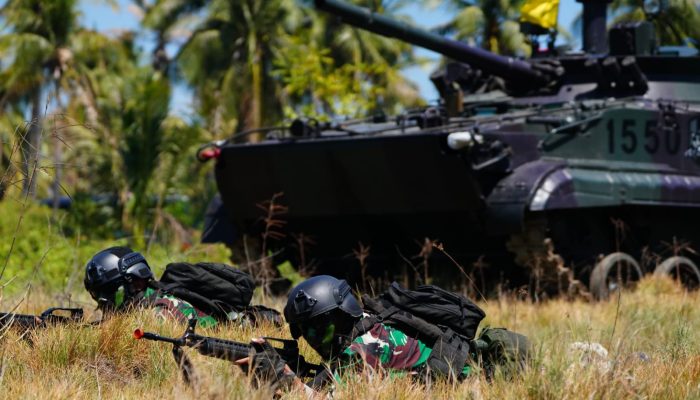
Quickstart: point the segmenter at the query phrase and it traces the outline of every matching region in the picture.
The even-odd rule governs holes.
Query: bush
[[[25,290],[28,284],[41,287],[50,292],[58,291],[65,294],[79,293],[83,291],[82,280],[86,261],[99,251],[111,246],[128,245],[127,239],[111,240],[96,238],[101,236],[85,229],[65,229],[64,221],[68,221],[68,213],[61,210],[54,211],[47,207],[31,204],[24,208],[22,204],[12,201],[2,201],[0,205],[0,255],[0,271],[7,264],[3,274],[0,278],[0,285],[5,286],[3,294],[12,295]],[[146,249],[135,249],[146,256],[155,273],[158,277],[167,263],[175,261],[199,261],[228,262],[229,252],[224,245],[197,245],[185,248],[174,245],[155,244]]]

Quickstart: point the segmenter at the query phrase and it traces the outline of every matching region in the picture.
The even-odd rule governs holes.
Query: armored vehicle
[[[237,143],[231,140],[206,145],[199,154],[201,159],[216,158],[215,174],[221,201],[213,204],[205,239],[233,242],[265,232],[259,203],[281,192],[278,202],[287,207],[284,219],[289,236],[278,243],[279,248],[291,249],[292,233],[302,233],[315,241],[311,254],[319,270],[345,276],[358,274],[358,248],[370,254],[369,272],[377,273],[403,263],[416,268],[429,252],[438,256],[431,266],[433,273],[457,263],[467,276],[478,265],[488,288],[500,283],[530,286],[534,293],[573,292],[589,286],[593,295],[602,299],[622,285],[634,284],[644,273],[670,274],[692,288],[700,283],[696,252],[700,237],[700,58],[681,49],[657,47],[653,24],[645,22],[619,24],[606,32],[606,0],[583,0],[584,51],[545,55],[526,60],[501,56],[403,24],[364,9],[335,0],[315,0],[316,7],[333,14],[346,23],[439,52],[453,61],[431,76],[442,97],[440,104],[389,118],[380,115],[363,120],[326,123],[300,120],[257,143]]]

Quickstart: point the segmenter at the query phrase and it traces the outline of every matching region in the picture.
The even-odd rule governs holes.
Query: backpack
[[[508,330],[504,328],[494,328],[486,327],[481,332],[479,338],[474,341],[474,346],[476,351],[481,359],[481,363],[485,371],[487,379],[493,378],[497,366],[501,367],[506,376],[510,376],[525,367],[530,355],[530,343],[526,336]]]
[[[470,344],[474,337],[479,324],[485,316],[485,312],[467,298],[432,285],[419,286],[414,290],[407,290],[394,281],[388,290],[375,299],[366,295],[362,297],[364,308],[371,316],[360,320],[353,330],[353,338],[365,333],[377,323],[384,323],[394,327],[432,347],[432,352],[426,363],[427,367],[434,373],[458,378],[470,357]]]
[[[255,284],[251,276],[246,273],[225,264],[200,262],[196,264],[179,262],[168,264],[158,283],[157,288],[184,300],[190,303],[195,307],[221,320],[227,320],[227,314],[233,311],[238,312],[244,312],[248,307],[252,298]]]

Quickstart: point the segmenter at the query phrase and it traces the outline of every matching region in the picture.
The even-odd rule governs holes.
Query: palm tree
[[[481,47],[495,53],[522,56],[530,56],[531,47],[525,42],[525,37],[521,32],[517,21],[522,0],[451,0],[446,2],[448,8],[456,13],[455,18],[437,30],[442,33],[455,35],[456,39],[468,42],[469,44]],[[427,0],[428,4],[434,6],[439,3],[435,0]]]
[[[23,172],[25,176],[24,192],[33,196],[36,184],[34,173],[37,166],[41,143],[42,121],[42,107],[47,107],[43,100],[49,91],[56,92],[60,88],[62,78],[70,63],[72,56],[68,47],[70,35],[77,29],[76,0],[60,0],[53,2],[43,2],[36,0],[9,0],[0,11],[11,31],[0,38],[0,46],[10,63],[2,71],[2,84],[5,90],[4,96],[0,101],[0,105],[4,105],[11,97],[30,104],[31,110],[31,122],[27,136],[23,143]]]
[[[76,57],[75,48],[81,42],[98,41],[103,40],[103,36],[96,32],[89,31],[80,27],[79,22],[78,0],[8,0],[0,10],[0,14],[5,22],[5,33],[0,38],[0,50],[2,65],[0,72],[0,110],[5,109],[8,103],[14,103],[28,110],[31,116],[28,131],[22,143],[23,164],[22,171],[25,177],[23,190],[26,195],[35,196],[36,181],[34,172],[41,167],[39,162],[45,114],[50,106],[56,107],[60,113],[65,100],[85,84],[84,75],[89,68],[82,58]],[[55,160],[56,177],[60,176],[60,160]],[[54,131],[54,146],[60,145],[60,139]],[[58,194],[56,189],[60,184],[57,177],[54,183],[54,195]],[[60,147],[54,155],[60,158]]]
[[[102,193],[115,193],[117,199],[115,216],[122,232],[131,234],[136,245],[143,246],[147,227],[152,227],[155,219],[154,209],[159,208],[182,164],[192,165],[193,161],[182,154],[194,153],[192,147],[202,139],[196,127],[186,124],[179,118],[169,115],[170,83],[162,73],[153,71],[150,67],[140,67],[134,64],[131,68],[124,68],[119,75],[104,72],[95,74],[92,87],[95,103],[86,103],[77,97],[70,106],[71,114],[82,116],[87,121],[92,112],[96,117],[94,124],[78,125],[72,128],[75,140],[68,157],[71,162],[91,165],[89,169],[78,169],[78,181],[82,185],[76,189],[81,192]]]
[[[99,40],[83,40],[79,35],[75,41],[75,55],[83,60],[82,83],[67,104],[67,113],[77,120],[70,128],[73,143],[66,157],[69,163],[91,166],[75,170],[72,179],[77,193],[115,194],[116,200],[113,224],[108,231],[120,230],[124,233],[132,234],[133,241],[143,247],[146,227],[152,227],[168,190],[180,181],[179,190],[192,184],[192,160],[182,154],[194,154],[193,147],[205,140],[197,127],[169,114],[171,85],[164,73],[138,64],[142,56],[134,45],[133,34],[128,32],[115,39],[103,37]]]
[[[356,79],[367,78],[359,72],[372,64],[377,72],[370,76],[369,84],[395,87],[388,98],[392,101],[402,97],[417,98],[416,92],[396,71],[410,60],[410,47],[395,41],[329,22],[327,16],[320,17],[309,7],[301,7],[292,0],[249,0],[234,2],[223,0],[210,0],[197,11],[205,16],[197,23],[191,36],[182,46],[176,57],[182,75],[195,91],[200,113],[208,122],[208,130],[216,132],[240,131],[279,123],[283,116],[283,109],[294,107],[288,101],[295,100],[285,94],[286,84],[283,79],[294,65],[285,64],[291,54],[302,47],[316,56],[327,48],[331,49],[332,67],[341,68],[349,64],[357,66]],[[184,0],[156,2],[146,13],[145,24],[161,32],[158,37],[165,37],[179,28],[175,21],[180,21],[195,9],[182,6]],[[300,35],[314,43],[298,41]],[[327,98],[325,103],[332,103],[335,99]],[[172,17],[173,12],[181,18]]]
[[[378,106],[393,109],[399,106],[410,107],[419,105],[423,103],[415,86],[407,81],[400,73],[403,68],[414,65],[418,62],[413,53],[413,46],[405,42],[375,34],[346,24],[338,24],[335,17],[326,14],[318,15],[314,13],[315,21],[313,30],[314,38],[320,49],[330,49],[329,55],[339,69],[345,66],[354,66],[355,79],[360,82],[370,82],[375,90],[381,94],[381,102]],[[401,14],[402,9],[410,2],[401,0],[388,1],[374,0],[363,0],[354,2],[379,13],[411,23],[409,18]],[[367,71],[367,65],[371,71]]]
[[[146,10],[145,25],[157,31],[158,37],[165,38],[181,27],[176,23],[197,12],[205,14],[196,24],[191,36],[181,47],[176,57],[181,74],[194,90],[200,113],[209,123],[209,129],[216,132],[238,130],[254,129],[279,120],[281,116],[279,103],[275,95],[276,86],[270,74],[274,50],[286,34],[287,24],[294,8],[293,0],[247,0],[234,2],[225,0],[202,1],[191,4],[184,0],[175,1],[159,1]]]

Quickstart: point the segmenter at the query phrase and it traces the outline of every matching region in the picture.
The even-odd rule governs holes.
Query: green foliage
[[[17,182],[17,172],[16,163],[19,158],[19,150],[16,138],[26,125],[19,114],[16,110],[10,110],[4,114],[0,114],[0,201],[4,199],[7,193]]]
[[[312,26],[313,34],[311,39],[318,43],[319,48],[331,49],[330,55],[338,68],[357,68],[355,76],[366,95],[375,95],[368,90],[380,90],[373,99],[383,111],[398,112],[403,109],[422,105],[424,102],[417,93],[417,88],[399,73],[404,68],[418,64],[419,60],[414,55],[412,45],[402,41],[354,28],[347,24],[338,24],[335,17],[322,13],[314,17]],[[402,14],[402,10],[409,2],[400,0],[392,1],[361,0],[354,3],[407,23],[411,23],[410,19]]]
[[[659,40],[662,45],[691,45],[697,48],[697,43],[700,43],[700,11],[697,0],[668,0],[669,7],[659,15],[651,20],[655,27]],[[616,0],[612,2],[611,7],[615,13],[615,22],[628,21],[642,21],[646,19],[643,9],[643,0]]]
[[[276,267],[279,272],[281,277],[287,279],[291,282],[290,286],[293,287],[297,285],[307,278],[304,278],[294,267],[289,261],[285,261],[284,263],[280,264]]]
[[[276,61],[276,73],[284,84],[285,101],[284,114],[289,119],[302,116],[322,119],[340,115],[354,118],[366,116],[378,106],[378,100],[386,94],[386,88],[368,83],[385,74],[386,66],[382,64],[374,65],[362,63],[337,66],[333,57],[330,56],[331,50],[318,48],[318,43],[308,40],[308,36],[300,35],[289,39],[290,45],[281,50],[279,57]]]
[[[116,198],[112,199],[108,197],[97,198],[89,193],[85,192],[79,192],[71,196],[71,204],[70,211],[66,213],[66,220],[65,229],[68,234],[76,234],[81,231],[89,231],[92,238],[100,238],[121,237],[125,236],[121,228],[119,216],[117,213]]]
[[[131,230],[137,239],[148,224],[150,207],[149,188],[153,179],[157,175],[159,158],[162,152],[166,134],[164,123],[168,113],[170,90],[168,82],[159,76],[148,72],[144,72],[145,76],[139,76],[129,82],[125,88],[124,103],[124,111],[121,117],[121,124],[123,128],[119,151],[124,169],[126,185],[130,193],[129,198],[124,206],[124,212],[129,218],[125,228]]]
[[[0,202],[0,251],[0,269],[7,261],[7,267],[0,279],[0,297],[17,295],[24,291],[29,285],[42,288],[55,293],[80,294],[83,290],[82,282],[85,263],[96,253],[108,247],[120,245],[130,245],[126,239],[116,240],[101,239],[95,233],[109,228],[100,225],[98,220],[87,220],[85,225],[77,223],[73,225],[71,213],[59,210],[55,212],[48,207],[28,204],[25,208],[21,203],[11,200]],[[183,248],[175,246],[154,245],[133,248],[144,253],[157,276],[161,273],[167,263],[178,261],[196,262],[204,260],[227,263],[230,252],[224,245],[200,245]],[[86,199],[78,199],[78,204],[84,203],[86,208],[90,201]],[[94,214],[100,214],[98,205]],[[107,221],[111,221],[108,217],[103,217]]]
[[[9,200],[0,203],[0,235],[3,239],[0,243],[0,266],[6,266],[0,284],[7,285],[2,294],[6,294],[21,291],[29,284],[50,288],[54,290],[63,290],[72,278],[73,284],[83,286],[77,276],[82,274],[82,267],[86,260],[102,248],[106,247],[106,242],[92,241],[85,243],[79,235],[74,238],[63,236],[61,222],[53,219],[50,208],[32,205],[24,208],[22,204]]]
[[[194,149],[205,140],[205,135],[196,124],[188,124],[179,118],[169,115],[170,83],[165,77],[146,68],[131,67],[122,71],[122,75],[112,79],[96,80],[94,90],[96,100],[95,105],[78,103],[74,106],[85,118],[87,124],[92,111],[101,117],[87,130],[85,125],[74,128],[77,136],[83,138],[71,151],[70,158],[77,161],[89,160],[90,169],[76,171],[82,181],[91,184],[79,188],[79,199],[90,199],[96,193],[108,198],[107,204],[89,204],[80,201],[75,212],[85,211],[85,215],[78,215],[73,220],[85,227],[89,226],[91,217],[112,216],[117,223],[105,224],[106,231],[119,232],[131,237],[131,241],[140,247],[144,245],[154,226],[167,206],[167,196],[174,195],[195,197],[207,193],[204,185],[193,181],[207,179],[201,174],[202,166],[194,161]],[[193,215],[200,216],[202,211],[193,211]]]
[[[179,51],[178,60],[182,74],[198,96],[198,110],[208,123],[208,130],[221,134],[231,134],[233,126],[239,131],[276,123],[280,118],[280,100],[275,96],[276,86],[269,73],[276,49],[283,43],[282,39],[287,33],[285,29],[294,8],[293,0],[259,0],[240,2],[213,0],[199,10],[194,7],[183,7],[158,1],[148,12],[146,20],[163,35],[178,21],[175,16],[186,16],[198,12],[202,15],[192,35]],[[184,0],[173,2],[181,5]]]
[[[146,24],[158,32],[159,37],[166,37],[181,27],[194,25],[195,29],[176,57],[180,73],[196,92],[198,111],[204,118],[208,130],[219,135],[262,126],[279,124],[282,119],[299,115],[316,116],[327,114],[349,116],[364,116],[378,105],[394,110],[395,105],[413,106],[420,103],[416,88],[405,80],[397,71],[415,62],[409,44],[355,30],[316,13],[310,4],[301,5],[289,0],[234,2],[215,0],[186,4],[184,0],[157,2],[146,10]],[[402,2],[388,1],[382,12],[396,13]],[[366,2],[373,6],[380,2]]]
[[[525,37],[520,31],[519,23],[517,21],[523,0],[480,0],[475,2],[462,0],[452,0],[446,3],[455,11],[455,17],[439,29],[442,33],[454,34],[457,39],[499,54],[523,56],[530,56],[531,47],[525,42]],[[429,4],[436,6],[442,3],[434,0],[428,0]]]
[[[27,132],[22,132],[22,170],[24,177],[23,190],[34,199],[37,179],[29,179],[34,173],[35,168],[41,168],[42,136],[44,121],[49,104],[53,102],[60,110],[62,101],[66,97],[72,97],[76,91],[88,92],[84,74],[86,67],[82,59],[75,56],[76,37],[80,34],[82,42],[103,38],[100,34],[84,30],[79,24],[78,0],[56,0],[48,2],[39,0],[8,0],[0,10],[5,25],[0,40],[0,112],[7,109],[8,105],[21,109],[21,114],[31,114],[31,122],[27,128]],[[56,181],[54,185],[54,192],[60,183]]]

